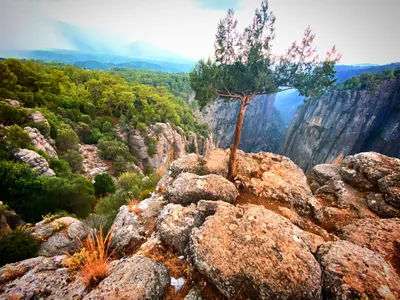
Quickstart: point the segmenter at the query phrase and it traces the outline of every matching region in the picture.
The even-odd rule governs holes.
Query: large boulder
[[[60,218],[53,218],[36,223],[32,235],[39,239],[41,242],[39,250],[39,255],[46,256],[53,256],[65,254],[67,252],[72,254],[79,250],[80,245],[80,241],[84,241],[87,236],[91,233],[91,229],[82,222],[74,218],[68,217],[62,217]]]
[[[53,146],[51,145],[50,141],[43,136],[37,128],[25,127],[24,130],[26,130],[30,136],[32,145],[36,147],[37,149],[45,151],[49,156],[53,158],[58,159],[57,153]]]
[[[322,269],[323,287],[323,293],[324,299],[400,299],[400,279],[392,267],[383,260],[380,255],[368,249],[346,241],[324,243],[318,250],[317,257]]]
[[[203,199],[208,200],[219,200],[231,203],[235,201],[238,194],[235,185],[222,176],[212,174],[201,176],[191,173],[182,173],[174,180],[170,186],[169,185],[163,195],[168,202],[186,205],[193,203],[197,203],[198,201]]]
[[[318,222],[322,216],[321,206],[314,197],[307,183],[307,179],[302,170],[292,162],[289,158],[271,153],[246,154],[238,150],[238,172],[237,183],[241,189],[240,203],[249,199],[256,197],[259,203],[266,206],[271,206],[282,205],[290,208],[294,210],[302,216],[307,216]]]
[[[395,218],[393,219],[364,219],[358,220],[353,223],[346,226],[336,233],[341,239],[349,241],[360,246],[364,246],[377,253],[395,268],[400,275],[400,218]]]
[[[14,153],[14,157],[18,160],[23,163],[27,163],[33,170],[37,171],[39,175],[44,176],[54,176],[55,172],[50,168],[48,163],[45,158],[40,155],[34,151],[26,149],[19,149]]]
[[[201,226],[205,219],[205,215],[204,212],[200,211],[195,204],[191,204],[190,206],[184,207],[178,204],[167,204],[161,212],[158,218],[157,231],[159,233],[161,240],[178,251],[180,254],[184,254],[189,242],[191,232],[193,228]]]
[[[368,218],[376,218],[376,215],[368,207],[367,200],[365,194],[355,189],[340,179],[340,177],[335,176],[324,183],[325,184],[315,191],[315,195],[317,199],[323,207],[323,218],[321,223],[323,227],[331,231],[336,230],[357,219]]]
[[[111,244],[113,248],[115,248],[117,253],[121,256],[126,256],[132,254],[133,251],[138,248],[145,238],[145,231],[143,226],[139,220],[139,216],[133,212],[129,211],[129,207],[125,205],[121,206],[119,212],[114,220],[112,227],[114,231]]]
[[[367,204],[370,210],[377,214],[379,217],[384,218],[400,218],[400,209],[398,209],[392,206],[387,202],[384,200],[384,196],[382,194],[378,193],[372,193],[374,192],[367,194]]]
[[[37,257],[29,259],[16,263],[6,265],[0,269],[0,299],[78,299],[83,297],[86,293],[86,288],[82,281],[75,278],[69,273],[67,269],[62,266],[61,263],[65,256],[55,256],[50,258],[42,257]]]
[[[156,194],[151,197],[142,201],[133,208],[127,205],[121,206],[119,212],[114,220],[112,227],[113,229],[112,245],[120,256],[129,256],[144,242],[147,237],[149,237],[156,227],[156,221],[158,215],[167,202],[163,198],[161,195]]]
[[[329,180],[334,177],[339,176],[339,171],[337,167],[329,164],[321,164],[314,166],[310,173],[310,177],[314,178],[318,183],[318,184],[323,185]]]
[[[232,298],[242,293],[248,295],[253,299],[321,299],[321,270],[310,249],[310,243],[303,231],[284,218],[271,211],[255,205],[248,205],[244,207],[238,207],[219,201],[214,204],[215,214],[207,218],[202,227],[192,229],[191,242],[191,255],[197,269],[203,274],[228,298]],[[203,204],[202,200],[199,205]]]
[[[51,127],[50,126],[48,121],[40,111],[36,111],[32,113],[30,117],[34,123],[43,123],[49,127]]]
[[[110,275],[103,280],[96,288],[87,295],[84,299],[130,299],[145,300],[149,299],[154,300],[162,299],[170,282],[170,278],[168,274],[168,269],[162,264],[155,262],[148,258],[136,255],[136,256],[120,261],[113,262],[110,267]]]

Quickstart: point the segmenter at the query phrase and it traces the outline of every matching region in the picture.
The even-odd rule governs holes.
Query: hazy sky
[[[117,0],[111,1],[101,0],[0,0],[0,49],[36,48],[72,48],[52,27],[52,20],[67,22],[97,35],[98,39],[117,47],[139,40],[146,41],[191,58],[207,57],[213,53],[213,43],[218,21],[224,16],[227,9],[231,7],[235,8],[239,21],[239,26],[244,27],[251,21],[254,11],[260,4],[260,0]],[[301,39],[304,30],[309,24],[317,36],[315,43],[322,54],[334,44],[343,55],[342,64],[371,63],[385,63],[400,61],[399,40],[399,30],[400,0],[269,0],[270,7],[277,17],[276,26],[277,37],[274,43],[275,51],[282,52],[294,39]]]

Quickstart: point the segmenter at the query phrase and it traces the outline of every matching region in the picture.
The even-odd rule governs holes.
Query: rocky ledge
[[[109,275],[91,290],[84,286],[79,272],[67,271],[61,264],[62,258],[58,250],[44,253],[48,258],[34,258],[0,268],[0,293],[4,299],[15,297],[22,299],[42,298],[85,299],[400,299],[400,220],[399,216],[400,186],[400,161],[377,153],[362,153],[345,158],[340,166],[316,165],[307,176],[289,158],[269,153],[248,154],[238,151],[239,174],[233,184],[225,179],[229,151],[217,149],[204,156],[193,154],[182,157],[171,164],[170,170],[159,183],[156,191],[150,198],[132,206],[122,206],[114,221],[112,246],[115,251],[109,266]],[[63,250],[73,253],[74,237],[92,230],[69,218],[36,225],[35,234],[48,233],[40,248],[47,249],[46,244],[61,237],[66,243]],[[58,231],[48,224],[65,221],[68,226]]]

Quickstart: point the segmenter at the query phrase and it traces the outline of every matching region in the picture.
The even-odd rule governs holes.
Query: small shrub
[[[153,189],[147,189],[149,190],[145,190],[142,192],[141,193],[139,197],[140,200],[142,200],[146,199],[150,197],[152,192],[153,192]]]
[[[72,172],[77,173],[81,172],[82,170],[83,157],[78,151],[74,150],[67,150],[67,152],[61,157],[66,161],[67,161],[72,171]]]
[[[17,125],[13,125],[6,129],[5,128],[6,141],[7,145],[12,149],[22,148],[26,148],[30,145],[31,141],[28,132]]]
[[[105,173],[103,173],[95,176],[93,185],[95,189],[95,195],[98,197],[103,197],[110,193],[114,193],[115,191],[115,186],[114,182],[112,178],[109,174]]]
[[[64,222],[59,220],[56,220],[51,223],[53,230],[57,232],[58,231],[59,231],[67,226],[68,225]]]
[[[13,231],[0,233],[0,267],[8,263],[12,263],[36,256],[38,251],[39,243],[33,236],[22,231],[17,229]]]
[[[110,231],[104,238],[101,227],[99,233],[96,235],[89,235],[87,239],[84,242],[80,241],[81,250],[73,255],[66,253],[68,257],[61,263],[72,270],[81,270],[81,276],[84,283],[88,289],[92,289],[94,287],[103,279],[108,276],[109,272],[108,263],[113,253],[110,249],[111,240],[113,235],[113,231]]]

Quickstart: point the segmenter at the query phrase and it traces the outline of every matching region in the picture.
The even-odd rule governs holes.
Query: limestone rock
[[[367,195],[367,204],[370,210],[371,210],[379,216],[379,217],[384,218],[400,218],[400,210],[388,204],[380,193],[371,193]]]
[[[223,177],[218,175],[213,174],[202,176],[190,173],[181,173],[170,186],[169,185],[163,195],[168,202],[185,205],[198,202],[198,201],[203,199],[208,200],[220,200],[231,203],[234,202],[238,194],[235,185]]]
[[[20,102],[16,100],[9,99],[5,99],[8,104],[15,107],[20,107]]]
[[[325,228],[328,228],[333,231],[339,229],[340,227],[352,222],[354,220],[362,218],[376,218],[376,216],[368,207],[365,195],[341,180],[340,177],[335,176],[328,180],[322,187],[318,188],[315,192],[316,197],[323,206],[323,218],[322,223]]]
[[[174,178],[175,178],[180,174],[186,172],[198,174],[198,172],[196,171],[200,170],[200,166],[202,165],[204,161],[203,157],[197,154],[193,153],[182,156],[171,164],[170,171],[170,175]],[[206,175],[204,174],[199,174],[200,175]]]
[[[205,219],[205,214],[197,209],[196,204],[191,204],[190,206],[184,207],[178,204],[167,204],[161,212],[158,218],[157,231],[160,235],[161,240],[178,251],[180,254],[184,254],[189,241],[190,235],[193,228],[201,226]]]
[[[83,173],[86,177],[90,178],[94,178],[97,174],[108,173],[109,169],[109,166],[106,161],[101,158],[100,152],[97,146],[93,145],[88,145],[84,144],[80,146],[79,151],[82,155],[84,159],[83,160],[82,165]]]
[[[315,166],[311,171],[311,176],[313,176],[320,185],[324,185],[327,181],[333,177],[338,176],[339,176],[339,172],[338,168],[332,165],[328,164],[322,164]]]
[[[399,164],[399,168],[398,168],[396,173],[386,176],[378,180],[378,182],[379,190],[382,192],[387,203],[399,209],[400,209],[400,161]]]
[[[14,153],[14,157],[21,162],[29,164],[32,169],[37,171],[39,175],[44,176],[54,176],[55,172],[50,168],[48,163],[44,157],[43,157],[37,153],[31,150],[25,149],[19,149]]]
[[[42,241],[39,250],[39,255],[46,256],[53,256],[65,254],[65,252],[72,254],[79,250],[80,245],[79,241],[84,241],[87,236],[91,233],[91,229],[81,221],[70,217],[64,217],[48,220],[44,220],[35,224],[34,231],[32,235]]]
[[[124,260],[113,262],[110,268],[110,275],[103,280],[96,288],[87,295],[84,299],[130,299],[145,300],[149,299],[154,300],[162,299],[166,290],[170,283],[170,279],[167,268],[162,264],[155,262],[148,258],[137,255]]]
[[[42,257],[37,257],[29,259],[16,263],[6,265],[0,269],[0,299],[69,299],[82,298],[86,293],[84,284],[79,280],[70,275],[67,269],[62,267],[61,263],[65,256],[55,256],[50,258]]]
[[[399,129],[400,119],[398,112],[400,84],[400,79],[382,81],[376,90],[336,90],[327,93],[312,101],[308,101],[298,108],[282,144],[280,153],[290,158],[306,172],[310,171],[313,166],[323,163],[340,163],[341,159],[353,153],[358,153],[368,151],[373,151],[400,158],[400,133]]]
[[[260,203],[265,205],[278,203],[294,210],[299,214],[303,216],[307,216],[316,221],[322,220],[322,214],[321,206],[312,193],[307,183],[307,179],[302,170],[286,157],[270,153],[246,154],[239,150],[238,155],[238,173],[237,182],[239,186],[241,194],[240,198],[242,199],[254,197],[258,198]]]
[[[346,241],[338,241],[324,244],[318,250],[317,257],[322,269],[323,287],[323,294],[325,299],[399,299],[400,295],[400,279],[392,267],[388,264],[376,253],[368,249]]]
[[[31,117],[33,122],[36,123],[44,123],[48,125],[49,126],[50,126],[48,121],[43,115],[40,111],[37,111],[33,113],[32,112]]]
[[[340,238],[351,242],[360,246],[364,246],[377,253],[397,270],[400,275],[400,218],[394,218],[392,219],[366,219],[358,220],[344,227],[337,233]]]
[[[131,153],[138,158],[141,166],[142,167],[147,164],[155,168],[159,173],[164,174],[171,165],[173,161],[186,154],[186,151],[204,155],[211,149],[213,149],[213,142],[212,138],[198,137],[195,133],[191,132],[188,140],[184,131],[178,127],[174,128],[168,123],[157,123],[154,125],[150,125],[145,133],[138,130],[131,130],[128,135],[128,145]],[[145,141],[145,136],[157,139],[155,150],[156,153],[151,157],[148,153],[148,147]]]
[[[251,102],[246,111],[243,124],[241,140],[239,144],[239,149],[248,152],[258,152],[263,151],[278,152],[280,145],[283,141],[286,130],[285,125],[277,115],[275,108],[274,110],[275,95],[257,95]],[[236,121],[240,107],[240,101],[227,101],[223,99],[218,99],[202,109],[203,121],[207,123],[215,138],[216,147],[225,149],[229,148],[232,144],[234,137]]]
[[[388,175],[400,174],[400,160],[377,153],[373,152],[364,152],[366,153],[361,153],[351,156],[346,157],[341,164],[340,173],[343,180],[352,186],[364,191],[374,191],[378,186],[378,180],[383,180],[381,179]],[[383,188],[387,184],[383,184]]]
[[[48,140],[42,135],[38,129],[29,127],[25,127],[24,130],[26,130],[28,133],[31,139],[32,145],[36,147],[37,149],[45,151],[49,156],[53,158],[58,159],[57,152]],[[52,144],[54,144],[54,140],[53,142]]]
[[[216,209],[215,214],[209,217],[200,228],[193,228],[191,238],[191,249],[195,266],[203,274],[228,298],[233,298],[241,291],[253,299],[321,299],[321,273],[319,265],[310,251],[308,242],[301,229],[293,225],[286,219],[270,211],[258,206],[235,207],[227,203],[218,201],[214,204]]]
[[[119,212],[116,217],[113,223],[112,227],[114,230],[111,244],[121,256],[130,255],[140,244],[145,238],[145,230],[143,226],[139,220],[139,216],[134,213],[129,211],[128,207],[125,205],[120,207]]]

